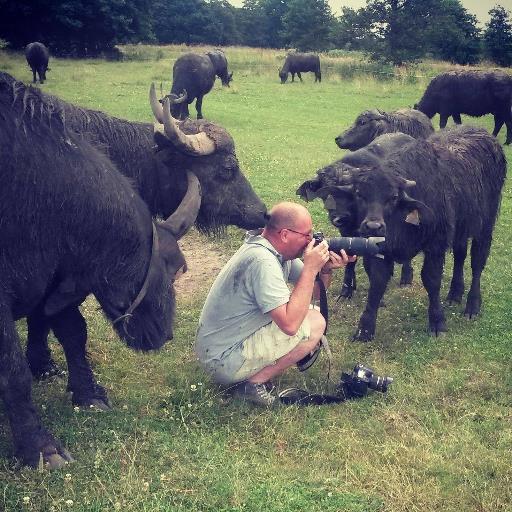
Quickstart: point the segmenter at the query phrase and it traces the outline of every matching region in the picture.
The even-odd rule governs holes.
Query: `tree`
[[[330,36],[334,21],[330,8],[326,0],[290,0],[287,11],[282,20],[283,24],[283,30],[282,35],[287,44],[301,51],[318,51],[327,49],[330,44]]]
[[[490,20],[486,25],[486,29],[484,35],[485,48],[488,56],[492,61],[501,66],[512,66],[512,25],[509,12],[499,4],[489,11]]]
[[[147,41],[152,39],[150,0],[21,0],[14,2],[7,0],[0,0],[0,11],[3,15],[0,19],[0,36],[9,41],[14,48],[21,48],[29,42],[38,40],[48,45],[54,53],[58,53],[93,56],[104,50],[111,49],[116,43]]]
[[[243,5],[241,9],[236,9],[238,31],[241,35],[241,43],[248,46],[257,47],[267,47],[267,39],[265,31],[266,19],[265,13],[259,0],[244,0]]]
[[[332,41],[336,48],[343,48],[349,50],[365,50],[369,48],[369,41],[373,38],[369,29],[370,25],[367,9],[361,8],[357,10],[347,7],[342,7],[342,13],[333,26],[332,37]]]
[[[460,64],[473,64],[479,61],[480,55],[480,31],[477,26],[477,20],[475,16],[468,13],[459,0],[439,0],[439,6],[431,11],[432,20],[429,24],[426,40],[429,45],[429,51],[437,58]]]
[[[231,5],[227,0],[206,0],[206,10],[208,21],[204,29],[204,38],[205,42],[215,45],[234,45],[239,43],[241,38],[236,25],[235,10],[237,9]]]

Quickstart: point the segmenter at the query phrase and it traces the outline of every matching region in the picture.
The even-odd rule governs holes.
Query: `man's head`
[[[282,202],[274,206],[270,211],[270,217],[262,234],[287,261],[301,256],[305,248],[312,239],[312,219],[307,209],[300,205],[290,202]]]

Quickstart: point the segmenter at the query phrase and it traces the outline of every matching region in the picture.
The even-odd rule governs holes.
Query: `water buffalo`
[[[490,113],[494,115],[495,126],[492,135],[497,136],[504,123],[507,127],[506,144],[510,144],[512,140],[512,76],[502,71],[469,70],[467,71],[450,71],[436,76],[429,84],[419,103],[414,106],[431,119],[436,113],[440,113],[440,129],[445,127],[449,116],[452,116],[455,124],[461,124],[460,113],[478,117]]]
[[[338,228],[342,236],[358,236],[359,232],[355,202],[347,200],[346,194],[339,195],[337,187],[340,182],[347,183],[354,168],[374,166],[378,166],[379,162],[396,151],[413,142],[415,138],[402,133],[387,133],[377,137],[369,145],[347,154],[341,159],[328,166],[317,171],[317,176],[312,180],[308,180],[301,185],[297,191],[303,200],[309,201],[318,197],[324,200],[324,206],[328,213],[331,223]],[[356,288],[356,275],[355,270],[356,262],[346,265],[340,297],[351,298]],[[410,260],[403,263],[400,282],[401,286],[410,285],[413,279],[413,270]]]
[[[362,112],[356,119],[353,125],[341,134],[335,140],[336,144],[342,149],[347,149],[353,151],[362,148],[370,143],[377,137],[383,134],[388,133],[400,132],[411,136],[415,138],[428,138],[434,131],[432,125],[428,117],[420,111],[412,109],[402,109],[391,112],[386,112],[375,109]]]
[[[206,54],[210,59],[214,67],[215,73],[221,80],[223,86],[229,86],[229,84],[232,80],[233,73],[228,73],[228,65],[226,57],[224,53],[221,49],[217,49],[206,52]]]
[[[137,350],[156,350],[172,337],[172,321],[174,306],[173,277],[185,261],[176,241],[193,223],[199,207],[200,191],[197,178],[189,172],[189,189],[180,208],[164,222],[153,222],[150,212],[129,182],[100,150],[67,128],[63,109],[40,91],[16,81],[6,73],[0,73],[0,148],[3,154],[0,202],[0,393],[11,428],[16,455],[26,464],[37,466],[40,460],[52,467],[59,467],[72,460],[71,454],[42,426],[31,399],[31,377],[29,367],[20,347],[15,321],[30,314],[42,302],[68,357],[76,349],[86,351],[74,338],[76,317],[70,314],[88,293],[93,293],[120,337],[130,347]]]
[[[167,217],[175,211],[182,201],[187,189],[187,173],[191,172],[198,178],[203,192],[196,224],[203,231],[216,232],[225,225],[233,224],[246,229],[252,229],[264,225],[266,208],[241,172],[236,156],[233,139],[223,128],[212,123],[187,120],[179,124],[159,105],[153,85],[150,90],[150,103],[157,118],[156,132],[153,124],[133,122],[115,118],[100,112],[80,108],[52,97],[52,102],[64,111],[67,126],[87,139],[102,150],[125,176],[129,177],[148,206],[153,216]],[[74,350],[70,355],[66,354],[69,373],[69,386],[74,404],[84,406],[92,405],[105,410],[109,405],[105,389],[95,381],[84,351]],[[59,372],[47,346],[47,337],[52,326],[51,319],[44,314],[44,303],[28,315],[27,357],[33,374],[38,377]],[[85,347],[87,335],[81,313],[76,306],[73,312],[77,329],[73,336],[78,344]]]
[[[292,53],[287,55],[283,66],[279,71],[279,75],[282,85],[287,81],[288,73],[291,73],[292,78],[292,82],[294,82],[294,77],[296,73],[302,83],[301,72],[315,72],[315,82],[321,82],[321,73],[319,56],[314,54],[308,54]]]
[[[400,262],[409,260],[419,252],[425,253],[421,276],[429,297],[428,323],[431,334],[438,335],[447,330],[439,295],[446,251],[453,248],[454,269],[447,301],[461,303],[464,288],[463,267],[467,252],[468,239],[472,239],[471,250],[472,281],[465,308],[465,315],[470,318],[479,314],[481,306],[480,278],[488,256],[506,174],[506,160],[501,146],[485,130],[469,127],[462,127],[451,130],[441,131],[424,140],[416,140],[390,155],[379,164],[351,170],[338,180],[336,201],[353,203],[357,212],[357,222],[361,236],[386,236],[386,255],[384,259],[364,258],[364,264],[371,283],[367,303],[353,340],[368,341],[374,336],[379,303],[385,291],[395,261]]]
[[[188,106],[196,99],[195,107],[197,112],[197,119],[203,119],[202,106],[203,96],[207,94],[212,88],[214,84],[216,73],[213,62],[209,56],[205,54],[186,53],[178,58],[175,62],[173,68],[173,81],[169,97],[171,102],[171,112],[173,116],[178,119],[184,119],[190,116]]]
[[[26,60],[32,71],[33,75],[33,83],[36,83],[36,73],[38,74],[41,85],[46,79],[46,71],[50,69],[48,68],[49,56],[49,52],[46,46],[39,42],[32,42],[27,45],[25,51]]]

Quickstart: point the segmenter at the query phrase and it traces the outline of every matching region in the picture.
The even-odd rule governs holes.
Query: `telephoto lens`
[[[360,256],[374,256],[383,258],[383,252],[385,248],[385,237],[370,237],[366,238],[362,237],[344,237],[324,238],[323,233],[319,232],[314,234],[313,237],[316,241],[315,245],[316,245],[325,239],[329,245],[329,250],[338,253],[343,249],[344,249],[349,256],[355,255]]]
[[[352,375],[354,379],[360,380],[367,383],[369,389],[384,393],[387,391],[388,387],[393,381],[392,377],[376,375],[371,368],[366,367],[361,364],[356,364],[353,370]]]

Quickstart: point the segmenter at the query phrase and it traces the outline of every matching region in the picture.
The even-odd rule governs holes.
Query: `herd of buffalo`
[[[202,119],[202,98],[212,89],[216,75],[227,87],[232,79],[224,52],[217,49],[203,54],[187,53],[175,60],[171,93],[159,99],[152,84],[148,97],[156,122],[132,122],[72,105],[0,71],[0,148],[3,156],[0,206],[0,392],[11,427],[16,457],[35,467],[41,460],[53,469],[73,460],[71,455],[42,424],[31,399],[31,379],[57,372],[46,341],[51,329],[63,348],[68,367],[68,386],[74,405],[110,408],[106,391],[95,379],[86,354],[87,326],[78,306],[92,293],[126,345],[138,350],[158,349],[172,336],[174,298],[173,280],[186,265],[178,241],[194,223],[203,232],[214,232],[229,224],[250,230],[265,225],[267,210],[239,168],[232,136],[216,123],[189,119],[188,105],[196,98],[197,118]],[[363,258],[370,283],[367,302],[353,339],[368,342],[375,334],[377,311],[396,262],[403,264],[401,284],[412,283],[411,259],[421,251],[424,255],[421,278],[429,297],[428,326],[434,336],[448,330],[439,296],[446,251],[453,249],[454,267],[447,301],[461,303],[464,290],[463,268],[470,238],[472,278],[464,312],[468,318],[478,314],[481,307],[480,278],[488,256],[506,174],[506,158],[495,137],[504,123],[507,128],[506,145],[512,140],[512,77],[502,72],[452,71],[433,78],[416,108],[385,112],[378,110],[365,111],[335,141],[340,148],[350,150],[343,158],[322,169],[296,191],[306,202],[320,197],[333,225],[344,235],[386,236],[385,258]],[[434,133],[430,119],[439,112],[443,128],[449,115],[460,125],[460,113],[478,116],[491,112],[495,118],[494,136],[479,128],[463,126]],[[303,72],[314,72],[316,81],[322,80],[318,55],[289,54],[278,74],[282,82]],[[25,53],[35,81],[45,81],[49,51],[40,43],[30,43]],[[347,268],[341,294],[349,298],[357,288],[353,264]],[[27,319],[27,350],[23,353],[14,322],[22,317]]]

